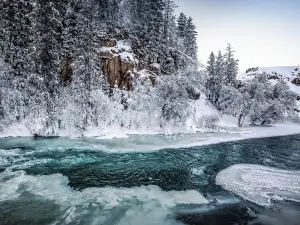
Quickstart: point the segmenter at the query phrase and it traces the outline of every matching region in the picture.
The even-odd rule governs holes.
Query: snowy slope
[[[298,99],[297,103],[299,111],[300,110],[300,83],[299,84],[299,85],[294,84],[297,80],[300,82],[300,70],[300,66],[285,66],[281,67],[263,67],[251,68],[246,71],[246,73],[240,73],[238,76],[238,80],[245,81],[250,80],[248,79],[253,79],[257,74],[266,73],[268,76],[271,84],[276,83],[278,79],[282,80],[286,83],[287,83],[291,90],[297,94],[298,95]]]
[[[298,86],[292,83],[295,79],[300,78],[300,66],[285,66],[283,67],[262,67],[252,68],[247,70],[246,73],[241,73],[238,75],[238,79],[243,81],[248,80],[254,78],[255,74],[267,73],[271,82],[275,81],[278,79],[285,81],[289,86],[291,90],[298,94],[300,97],[300,86]]]

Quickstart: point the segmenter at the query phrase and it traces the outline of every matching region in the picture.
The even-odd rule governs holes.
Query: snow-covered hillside
[[[300,96],[300,66],[284,66],[282,67],[260,67],[252,68],[248,69],[245,73],[241,73],[238,75],[238,79],[242,81],[252,79],[258,74],[264,73],[268,74],[268,75],[270,82],[273,82],[280,79],[286,82],[292,90]]]
[[[271,84],[277,82],[277,80],[282,80],[286,83],[287,83],[291,90],[297,94],[298,96],[297,100],[298,109],[300,109],[300,66],[284,66],[282,67],[260,67],[252,68],[248,69],[245,73],[240,73],[238,76],[238,80],[245,81],[252,79],[258,74],[266,73]]]

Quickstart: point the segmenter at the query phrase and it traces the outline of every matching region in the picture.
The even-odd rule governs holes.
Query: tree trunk
[[[244,118],[243,114],[240,114],[238,118],[238,126],[241,127],[242,127],[244,122]]]
[[[261,124],[261,126],[266,125],[264,124],[268,121],[264,120]]]

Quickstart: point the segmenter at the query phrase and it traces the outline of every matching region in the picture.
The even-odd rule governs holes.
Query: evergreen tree
[[[164,26],[164,11],[165,5],[163,0],[147,0],[149,1],[148,6],[148,14],[148,34],[149,40],[153,47],[160,44],[160,40],[162,39],[163,30]]]
[[[38,74],[39,79],[32,78],[30,82],[34,83],[35,91],[40,94],[34,99],[32,104],[37,103],[41,105],[39,107],[43,106],[44,112],[39,112],[38,107],[37,107],[35,113],[33,110],[33,118],[37,114],[44,113],[44,120],[41,121],[41,130],[40,132],[49,134],[49,135],[53,134],[57,126],[57,116],[58,114],[56,105],[59,86],[59,77],[57,73],[60,66],[60,57],[62,37],[63,25],[62,21],[66,10],[66,1],[60,0],[54,2],[50,2],[46,0],[37,0],[34,15],[34,29],[35,33],[34,44],[37,53],[34,60],[36,65],[35,68],[35,74]]]
[[[183,39],[184,38],[186,33],[187,19],[186,15],[184,13],[180,13],[180,14],[177,21],[177,33],[178,37]]]
[[[33,36],[34,32],[33,27],[33,21],[32,14],[35,7],[33,3],[29,1],[24,1],[12,0],[10,1],[0,1],[0,7],[2,12],[0,18],[0,52],[5,62],[9,63],[12,68],[12,76],[26,76],[28,72],[32,71],[34,65],[31,57],[34,55]]]
[[[175,3],[171,0],[166,0],[165,12],[164,19],[164,31],[163,38],[164,42],[167,46],[171,46],[174,47],[176,41],[175,37],[176,33],[176,17],[174,11],[176,7]]]
[[[218,100],[220,96],[220,92],[222,88],[223,84],[225,70],[224,72],[224,56],[223,56],[221,51],[219,51],[217,57],[216,56],[215,71],[215,97],[213,101],[213,102],[215,105],[218,104]]]
[[[185,14],[181,12],[177,20],[177,47],[180,51],[185,52],[185,45],[184,45],[186,34],[187,18]]]
[[[212,52],[209,57],[209,59],[207,63],[208,65],[206,71],[207,69],[207,80],[205,85],[206,91],[206,95],[208,100],[212,102],[214,102],[216,94],[215,91],[216,79],[216,61],[214,53]]]
[[[236,84],[236,79],[238,72],[238,60],[235,59],[233,54],[234,52],[232,49],[231,44],[228,44],[226,49],[225,60],[225,75],[224,82],[226,85],[230,85],[235,86]]]
[[[185,45],[185,53],[189,56],[194,60],[197,61],[197,49],[198,51],[197,42],[197,36],[196,27],[193,23],[193,21],[191,17],[189,17],[187,21],[186,30],[186,34],[184,43]]]

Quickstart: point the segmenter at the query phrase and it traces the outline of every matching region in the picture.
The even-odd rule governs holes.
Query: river
[[[81,138],[77,139],[57,138],[46,139],[40,138],[0,138],[0,224],[35,225],[44,224],[125,225],[213,224],[251,224],[272,225],[286,224],[295,225],[300,224],[300,208],[299,204],[300,188],[300,135],[244,140],[190,148],[174,148],[151,151],[138,141],[142,139],[144,143],[151,143],[159,146],[162,137],[145,135],[127,140],[98,140],[91,138]],[[237,184],[233,174],[242,168],[225,169],[231,166],[245,165],[244,171],[249,179]],[[224,176],[222,181],[216,182],[216,176]],[[286,187],[278,193],[280,187],[279,181]],[[251,190],[252,177],[257,182]],[[170,145],[175,137],[168,137]],[[121,152],[122,147],[129,151]],[[114,148],[119,151],[107,151]],[[266,166],[261,168],[255,165]],[[254,197],[253,193],[261,198]]]

